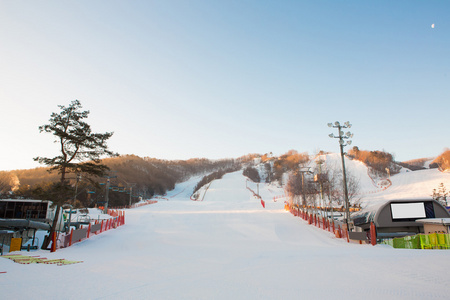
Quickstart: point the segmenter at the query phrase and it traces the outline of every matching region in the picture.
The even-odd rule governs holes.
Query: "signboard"
[[[21,251],[22,242],[22,238],[11,238],[10,251],[10,252],[17,251]]]
[[[426,218],[426,216],[424,202],[417,202],[413,203],[391,203],[391,207],[392,217],[393,220],[398,219],[409,219]]]

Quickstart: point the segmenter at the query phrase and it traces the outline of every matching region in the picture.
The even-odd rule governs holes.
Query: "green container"
[[[420,244],[420,240],[419,236],[415,235],[416,236],[410,236],[404,237],[405,241],[405,245],[407,249],[419,249],[421,248]]]
[[[394,238],[393,241],[393,247],[396,248],[406,248],[406,242],[404,238]]]

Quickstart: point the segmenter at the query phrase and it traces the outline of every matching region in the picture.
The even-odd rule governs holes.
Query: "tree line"
[[[394,160],[393,155],[387,152],[383,151],[372,151],[360,150],[357,146],[348,151],[348,155],[353,158],[362,162],[367,165],[374,174],[380,176],[385,176],[389,174],[393,175],[399,173],[400,167]]]
[[[100,161],[110,169],[104,176],[94,178],[83,174],[78,182],[76,174],[66,177],[74,193],[68,197],[67,202],[77,207],[85,207],[102,206],[105,196],[106,182],[109,176],[110,183],[109,204],[114,207],[129,205],[131,192],[131,202],[135,203],[141,197],[145,199],[157,195],[163,195],[174,188],[176,184],[185,180],[192,176],[213,172],[217,170],[227,169],[236,165],[239,160],[233,159],[210,160],[204,158],[184,160],[163,160],[133,155],[123,155],[118,157],[106,158]],[[0,171],[0,192],[2,198],[45,199],[45,193],[51,189],[52,183],[58,180],[58,174],[48,172],[49,168],[42,167],[28,170]],[[77,195],[74,194],[77,185]]]

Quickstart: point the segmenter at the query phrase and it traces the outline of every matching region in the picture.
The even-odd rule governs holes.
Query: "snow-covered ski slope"
[[[271,201],[274,195],[282,195],[283,191],[272,186],[260,184],[260,192],[266,202],[265,210],[246,187],[246,179],[241,172],[235,172],[213,181],[203,201],[189,201],[190,192],[196,183],[195,179],[181,184],[158,203],[126,211],[126,225],[99,235],[54,253],[38,251],[29,254],[49,258],[62,258],[84,262],[78,264],[63,266],[37,264],[21,265],[0,257],[0,277],[0,294],[2,299],[229,299],[449,299],[449,279],[447,273],[450,268],[450,251],[400,250],[381,245],[375,246],[350,244],[306,223],[283,210],[283,198],[276,202]],[[247,183],[253,191],[257,189],[256,184]]]
[[[346,171],[359,180],[360,190],[357,197],[362,199],[362,206],[376,205],[388,200],[401,199],[419,199],[430,198],[434,189],[438,189],[440,183],[444,183],[445,187],[450,187],[450,172],[442,172],[437,169],[428,169],[417,171],[411,171],[404,169],[398,174],[385,178],[390,180],[392,184],[385,188],[379,184],[382,180],[373,178],[369,173],[366,165],[359,161],[355,160],[351,160],[346,157],[345,159]],[[336,168],[342,171],[340,154],[329,154],[320,156],[321,159],[325,161],[325,166],[331,169]]]

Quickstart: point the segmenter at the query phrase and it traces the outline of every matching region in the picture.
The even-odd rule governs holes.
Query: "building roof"
[[[430,218],[428,219],[417,219],[416,222],[418,222],[426,224],[433,224],[446,225],[450,225],[450,218]]]

